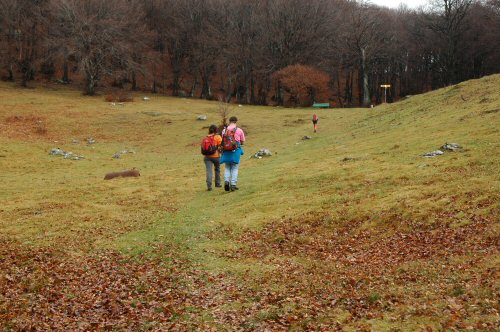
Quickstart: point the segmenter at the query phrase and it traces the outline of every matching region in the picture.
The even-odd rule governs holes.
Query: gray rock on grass
[[[250,157],[250,158],[254,158],[261,159],[264,157],[267,157],[272,156],[272,152],[268,149],[266,148],[262,148],[264,149],[261,149]]]
[[[120,151],[116,153],[111,157],[114,159],[120,159],[122,155],[129,154],[133,154],[137,153],[133,150],[130,150],[127,149]]]
[[[61,149],[57,148],[53,148],[49,153],[49,155],[60,156],[64,156],[65,154],[65,152]]]
[[[57,156],[61,156],[64,158],[62,159],[77,160],[81,160],[85,159],[84,156],[75,154],[71,152],[66,152],[59,148],[54,148],[50,150],[49,155]]]
[[[432,157],[439,156],[444,154],[444,152],[440,150],[434,150],[436,151],[432,151],[427,153],[422,156],[425,157],[430,158]]]
[[[196,120],[203,121],[207,120],[207,115],[200,115],[196,118],[198,119]]]
[[[462,149],[462,146],[456,143],[446,143],[440,147],[440,149],[426,153],[422,156],[428,158],[439,156],[442,155],[447,151],[450,152],[454,152],[458,151]]]
[[[442,146],[441,146],[440,150],[449,151],[455,152],[463,148],[458,144],[456,143],[446,143]]]
[[[63,158],[65,159],[76,160],[81,160],[86,159],[81,155],[77,155],[71,152],[67,152],[64,156]]]

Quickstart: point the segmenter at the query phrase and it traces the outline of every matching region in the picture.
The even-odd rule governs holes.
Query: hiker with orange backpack
[[[225,191],[232,191],[239,190],[237,183],[240,160],[241,156],[245,153],[242,147],[245,141],[245,135],[243,130],[236,125],[238,118],[232,115],[229,120],[230,124],[222,131],[222,154],[220,162],[225,164],[224,175],[224,185]]]
[[[219,152],[222,141],[222,137],[217,134],[217,126],[213,124],[209,126],[209,134],[202,140],[201,147],[201,152],[204,156],[204,161],[206,168],[206,178],[207,190],[210,191],[212,190],[212,166],[214,167],[215,179],[215,187],[221,187],[220,168],[220,156]]]

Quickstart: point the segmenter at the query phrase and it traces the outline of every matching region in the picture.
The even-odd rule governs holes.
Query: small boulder
[[[65,152],[61,149],[57,148],[53,148],[49,153],[49,155],[62,156],[66,155],[65,154]]]
[[[441,146],[440,150],[449,151],[455,152],[463,148],[458,144],[456,143],[446,143],[442,146]]]
[[[149,97],[145,96],[143,97],[143,101],[148,101],[151,99]]]
[[[203,121],[207,120],[207,116],[205,115],[200,115],[196,118],[198,119],[196,120]]]
[[[71,152],[67,152],[67,154],[66,152],[63,158],[65,159],[76,160],[81,160],[86,159],[83,156],[79,155],[77,155]]]
[[[269,149],[265,148],[263,149],[261,149],[250,157],[251,158],[263,159],[261,158],[263,157],[267,157],[272,156],[272,152]]]
[[[302,140],[307,140],[312,139],[312,137],[307,135],[305,136],[303,136]]]
[[[432,151],[427,153],[422,156],[425,157],[430,158],[432,157],[439,156],[444,154],[444,152],[440,150],[434,150],[436,151]]]
[[[115,159],[120,159],[121,157],[121,155],[130,154],[135,154],[135,151],[134,150],[130,150],[127,149],[120,151],[116,153],[111,157]]]
[[[96,143],[96,140],[94,138],[90,137],[88,138],[87,139],[87,144],[91,145]]]

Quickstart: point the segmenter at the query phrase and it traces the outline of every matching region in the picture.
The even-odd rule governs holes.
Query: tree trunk
[[[25,88],[27,87],[27,83],[30,79],[32,75],[30,66],[29,66],[25,61],[22,66],[22,75],[21,86]]]
[[[284,103],[283,98],[283,88],[280,82],[278,82],[277,91],[277,95],[276,99],[277,103],[279,106],[283,106]]]
[[[96,81],[93,75],[89,73],[87,73],[86,86],[86,95],[92,96],[95,95],[95,89]]]
[[[136,75],[135,71],[132,71],[131,78],[132,83],[131,86],[131,90],[133,91],[137,90],[137,82]]]
[[[8,71],[8,80],[12,82],[13,80],[14,82],[13,67],[12,62],[9,66]]]
[[[201,99],[205,99],[209,100],[212,99],[211,84],[208,72],[205,68],[202,74],[202,90],[200,96]]]
[[[348,71],[346,77],[345,97],[345,99],[347,103],[348,106],[352,106],[352,101],[353,95],[352,97],[353,85],[353,73],[350,71]]]
[[[251,102],[251,84],[250,79],[246,79],[245,82],[245,102],[246,104],[250,104]]]
[[[338,71],[337,69],[336,76],[337,92],[338,100],[340,107],[344,108],[343,98],[342,100],[341,83],[341,68],[340,66]],[[342,63],[341,61],[340,63]]]
[[[180,72],[178,71],[174,71],[173,74],[172,96],[179,96],[180,84]]]
[[[193,81],[189,96],[192,97],[194,97],[195,92],[197,84],[197,77],[195,76]]]
[[[63,74],[62,81],[65,83],[69,83],[69,68],[67,58],[65,57],[63,65]]]
[[[362,67],[363,87],[363,100],[362,105],[365,106],[369,106],[371,103],[370,95],[368,78],[368,74],[366,66],[366,52],[364,48],[361,49],[362,59]]]
[[[250,92],[251,90],[250,97],[250,104],[255,104],[255,81],[253,76],[251,77],[250,86]]]

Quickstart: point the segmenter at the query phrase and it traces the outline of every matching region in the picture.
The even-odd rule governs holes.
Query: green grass
[[[499,145],[500,75],[495,75],[371,109],[292,109],[273,107],[235,106],[231,113],[248,132],[240,171],[239,192],[205,191],[204,168],[198,145],[209,124],[221,121],[217,102],[154,96],[146,103],[138,93],[134,102],[114,107],[100,97],[83,97],[76,91],[43,89],[21,90],[0,82],[0,202],[0,236],[17,240],[25,245],[63,248],[86,256],[105,249],[117,250],[126,256],[163,255],[156,248],[164,246],[164,252],[175,250],[178,257],[210,273],[225,273],[239,279],[251,289],[262,287],[286,289],[288,282],[262,283],[259,277],[280,269],[275,260],[292,258],[297,264],[315,271],[320,260],[311,257],[289,256],[276,252],[261,259],[249,257],[228,258],[228,254],[242,249],[251,250],[255,243],[242,241],[249,232],[258,233],[268,225],[282,221],[300,225],[321,216],[319,231],[329,232],[351,223],[355,231],[378,234],[380,241],[396,233],[432,229],[444,224],[455,230],[471,225],[478,218],[486,218],[488,225],[484,238],[498,238],[499,194]],[[366,324],[377,330],[401,329],[416,330],[423,325],[438,327],[444,318],[432,314],[416,315],[407,322],[382,316],[344,323],[354,329]],[[249,324],[276,320],[290,308],[263,307]],[[421,154],[437,149],[446,142],[455,142],[464,146],[464,151],[427,159]],[[140,169],[141,177],[103,181],[105,173],[134,167]],[[85,156],[85,160],[73,161],[47,155],[55,146]],[[385,289],[371,289],[364,296],[370,306],[384,301]],[[275,155],[262,159],[249,159],[250,155],[262,148],[269,148]],[[467,290],[458,282],[448,290],[448,296],[461,297]],[[318,133],[313,134],[310,119],[315,111],[320,117]],[[315,238],[304,233],[293,239],[305,246]],[[428,272],[430,280],[438,278],[427,263],[414,262]],[[124,149],[135,150],[119,159],[111,158],[113,154]],[[282,234],[265,234],[278,243],[285,241]],[[341,319],[346,309],[336,308],[334,316]],[[206,122],[195,120],[200,113],[209,115]],[[41,279],[33,281],[29,287],[41,287]],[[85,144],[88,137],[96,138],[97,144]],[[160,116],[153,117],[143,112],[161,112]],[[411,289],[425,288],[427,284],[417,284]],[[198,319],[210,320],[208,312]],[[312,140],[301,140],[304,135],[312,136]],[[497,259],[497,253],[484,259]],[[407,303],[398,309],[405,312]],[[153,323],[145,320],[145,328]]]

